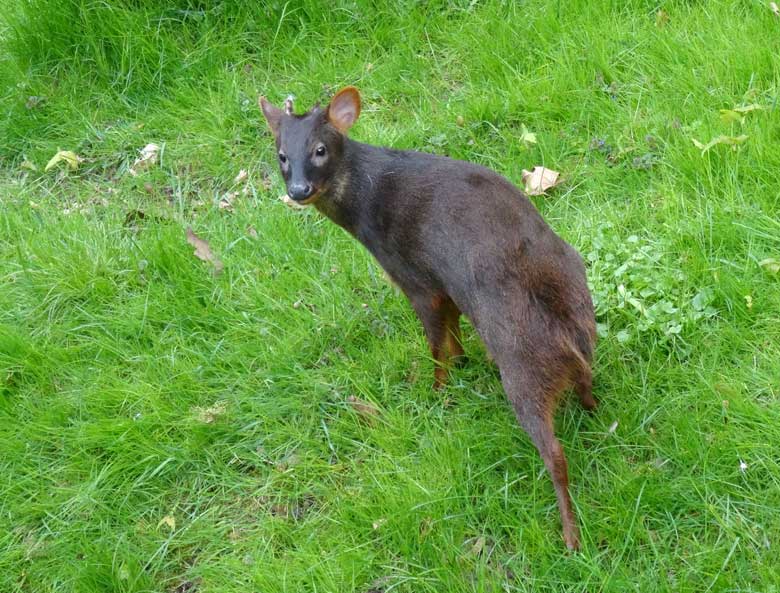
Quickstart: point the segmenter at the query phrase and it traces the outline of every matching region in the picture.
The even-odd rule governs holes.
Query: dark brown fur
[[[315,108],[303,116],[287,115],[261,98],[262,109],[275,136],[277,148],[284,159],[281,169],[292,198],[314,206],[357,238],[369,250],[408,297],[424,328],[436,364],[435,387],[444,384],[450,362],[461,355],[459,315],[468,316],[500,369],[502,383],[519,422],[534,442],[553,480],[561,515],[565,542],[570,549],[579,549],[579,533],[568,490],[567,462],[553,431],[553,416],[560,393],[572,385],[585,408],[592,409],[597,405],[591,391],[591,358],[596,337],[594,313],[582,259],[576,251],[553,232],[527,197],[506,179],[485,167],[428,154],[377,147],[350,140],[345,134],[361,112],[358,91],[348,87],[337,94],[326,109]]]

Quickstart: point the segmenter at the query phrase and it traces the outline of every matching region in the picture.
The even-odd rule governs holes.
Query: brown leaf
[[[193,231],[191,227],[188,227],[186,231],[187,241],[195,248],[194,255],[203,261],[209,262],[213,265],[215,274],[219,274],[223,270],[224,265],[219,258],[215,256],[211,250],[209,243],[205,240],[197,236]]]
[[[525,186],[525,190],[527,194],[532,196],[537,195],[543,195],[548,190],[555,187],[559,182],[559,172],[544,167],[535,166],[532,171],[522,170],[522,180]]]
[[[287,518],[289,516],[290,512],[288,505],[284,504],[276,504],[271,507],[270,511],[272,516],[277,517]]]
[[[656,14],[655,25],[659,28],[663,28],[667,24],[669,20],[669,16],[667,12],[662,9],[659,9]]]
[[[244,169],[241,169],[235,178],[234,181],[235,184],[239,184],[242,183],[247,180],[248,176],[248,172]]]
[[[253,238],[257,238],[258,237],[258,233],[256,229],[251,225],[249,225],[246,230],[247,234],[251,237]]]
[[[379,414],[379,409],[369,402],[358,398],[354,395],[350,395],[347,400],[353,409],[361,416],[369,421],[373,421]]]
[[[240,193],[233,191],[235,192],[229,192],[222,197],[219,203],[219,209],[225,210],[229,212],[233,212],[233,203]]]

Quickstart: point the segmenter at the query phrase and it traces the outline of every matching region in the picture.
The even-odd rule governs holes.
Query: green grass
[[[401,2],[110,2],[3,2],[0,69],[0,592],[228,592],[779,591],[780,554],[780,275],[758,262],[780,256],[780,121],[778,114],[780,23],[764,2]],[[415,314],[358,244],[313,211],[293,212],[276,198],[283,192],[256,97],[295,94],[299,108],[326,98],[342,84],[357,84],[364,94],[364,112],[352,135],[364,141],[442,153],[488,165],[518,183],[522,170],[541,163],[564,173],[564,187],[536,203],[550,224],[586,256],[600,327],[595,392],[602,405],[590,416],[568,397],[557,415],[583,534],[582,554],[564,554],[553,489],[534,447],[518,427],[474,331],[464,328],[469,362],[440,394],[430,390],[433,368]],[[187,225],[208,240],[226,266],[219,277],[194,256],[184,236]],[[126,171],[148,141],[162,146],[161,164],[135,178]],[[57,149],[75,150],[84,160],[77,172],[42,169]],[[241,167],[250,173],[232,213],[218,207]],[[702,155],[692,141],[747,134],[736,150],[720,144]],[[719,109],[761,104],[740,122],[721,120]],[[360,415],[349,396],[373,403],[379,414]],[[526,147],[520,139],[523,124],[537,135],[538,144]],[[133,209],[146,213],[143,221],[125,222]]]

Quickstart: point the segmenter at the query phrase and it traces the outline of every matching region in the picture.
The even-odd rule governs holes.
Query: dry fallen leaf
[[[286,205],[294,209],[303,209],[307,207],[307,205],[303,205],[293,200],[286,194],[279,197]]]
[[[559,182],[559,172],[544,167],[536,166],[532,171],[522,170],[522,180],[525,186],[525,190],[527,194],[532,196],[537,195],[543,195],[547,190],[556,186]]]
[[[482,552],[485,546],[486,540],[484,536],[480,536],[474,541],[471,547],[471,553],[475,556],[479,556]]]
[[[655,25],[659,28],[663,28],[667,24],[669,20],[669,16],[667,12],[662,9],[659,9],[656,14]]]
[[[35,164],[30,161],[26,159],[25,158],[20,165],[21,168],[36,172],[38,170]]]
[[[166,515],[159,521],[157,526],[158,530],[162,525],[167,525],[170,529],[172,531],[176,529],[176,521],[174,517],[170,515]]]
[[[770,2],[769,5],[770,9],[776,16],[780,17],[780,8],[776,2]]]
[[[239,196],[239,192],[229,192],[220,199],[219,208],[225,210],[229,212],[233,212],[233,204],[234,200]]]
[[[46,101],[46,97],[42,96],[29,96],[24,106],[29,110],[33,109],[37,107]]]
[[[70,170],[77,170],[79,163],[82,159],[72,151],[58,151],[50,160],[45,167],[44,171],[47,172],[61,162],[65,162]]]
[[[214,423],[219,417],[225,413],[228,404],[224,401],[218,401],[210,406],[204,408],[200,407],[195,407],[196,416],[199,421],[208,424]]]
[[[356,412],[365,419],[372,420],[379,415],[379,410],[372,404],[353,395],[351,395],[347,398],[349,403]]]
[[[743,143],[748,139],[748,135],[742,135],[734,137],[722,135],[713,139],[705,145],[693,138],[691,140],[696,147],[701,150],[701,154],[703,155],[716,145],[723,144],[732,146],[732,150],[736,150],[736,146]]]
[[[235,184],[239,184],[242,183],[247,180],[248,176],[248,174],[246,170],[245,169],[241,169],[235,178],[234,181]]]
[[[141,154],[140,156],[129,169],[130,174],[134,176],[138,175],[139,172],[148,168],[157,163],[160,148],[158,145],[153,143],[149,143],[141,150]]]
[[[253,226],[249,225],[246,230],[247,234],[251,237],[253,238],[257,238],[258,237],[258,233],[256,229]]]
[[[205,240],[197,236],[193,231],[191,227],[188,227],[186,231],[187,241],[195,248],[194,255],[203,261],[209,262],[213,265],[215,274],[219,274],[223,269],[224,265],[219,258],[215,256],[211,250],[209,243]]]

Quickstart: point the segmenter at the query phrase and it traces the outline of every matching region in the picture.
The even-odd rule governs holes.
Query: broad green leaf
[[[702,156],[714,146],[720,144],[731,145],[735,150],[737,145],[744,143],[748,138],[747,134],[734,137],[722,135],[713,139],[705,145],[695,139],[691,139],[695,146],[701,150]]]

